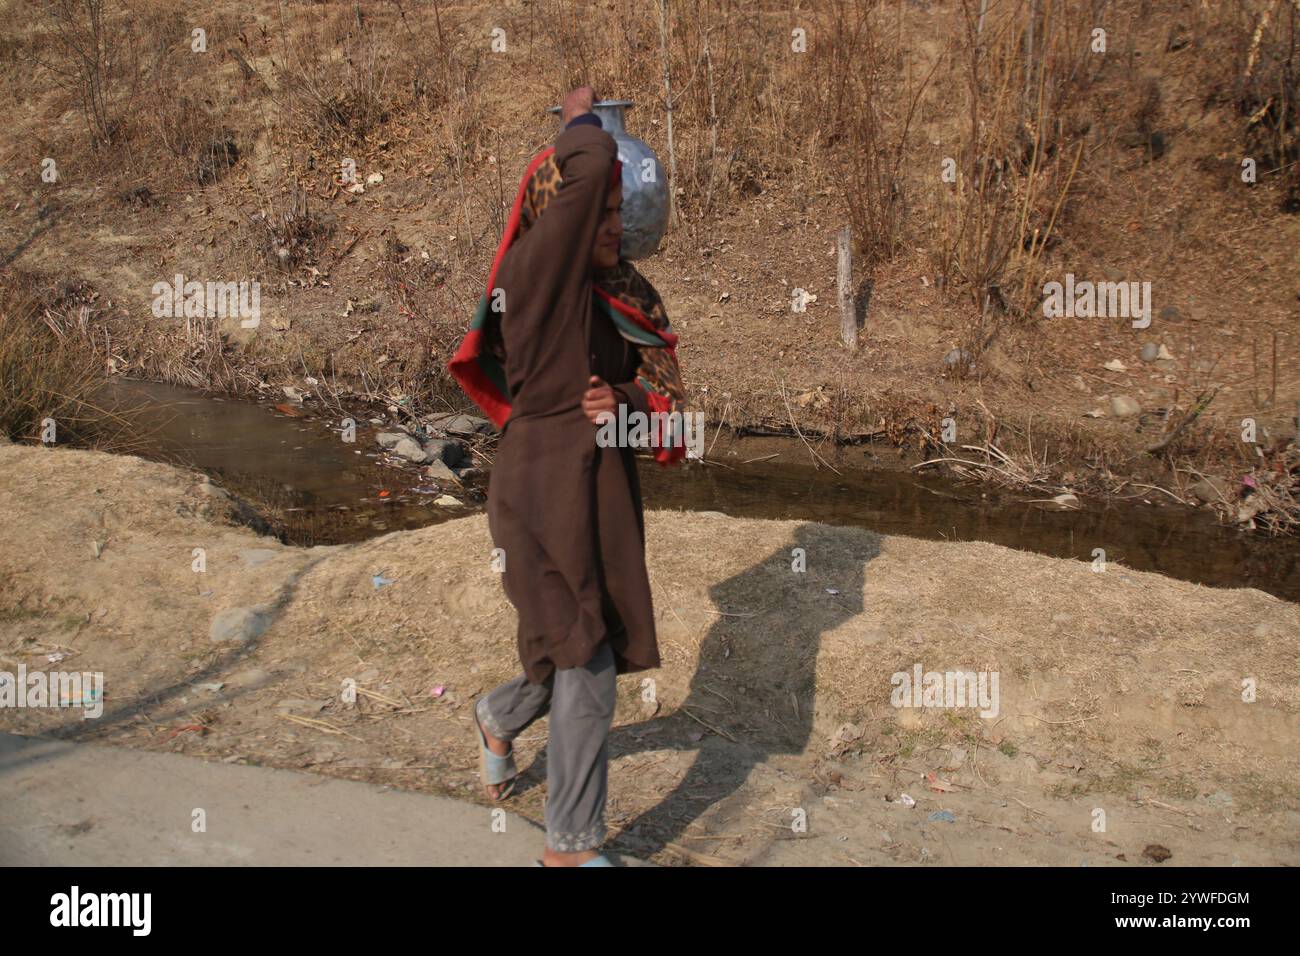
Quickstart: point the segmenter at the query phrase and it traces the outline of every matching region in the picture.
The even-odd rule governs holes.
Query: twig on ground
[[[1157,454],[1167,447],[1193,422],[1201,415],[1214,399],[1219,389],[1215,387],[1209,394],[1203,393],[1198,398],[1196,405],[1168,435],[1158,443],[1145,449],[1150,454]]]
[[[288,714],[279,714],[281,718],[335,735],[341,735],[365,743],[364,739],[335,727],[324,721]]]
[[[779,383],[780,393],[790,419],[791,425],[797,435],[813,457],[815,466],[818,460],[836,474],[842,476],[841,472],[833,467],[819,455],[799,428],[796,422],[785,392],[784,383]]]
[[[737,739],[724,730],[715,727],[706,722],[692,713],[689,709],[682,707],[681,711],[706,728],[736,743],[740,743]]]

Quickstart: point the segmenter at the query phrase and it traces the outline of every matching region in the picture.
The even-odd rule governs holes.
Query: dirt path
[[[808,523],[733,519],[716,513],[648,514],[649,560],[665,664],[647,683],[623,677],[613,737],[609,822],[621,849],[668,863],[1146,863],[1146,847],[1165,847],[1171,864],[1300,863],[1298,607],[1254,590],[1216,590],[1110,565],[1104,570],[991,545],[930,542]],[[67,708],[0,710],[0,729],[283,768],[474,799],[476,768],[468,721],[472,698],[514,672],[513,616],[491,566],[491,542],[482,516],[333,548],[293,549],[226,522],[231,505],[182,471],[124,456],[3,445],[0,458],[0,669],[103,671],[105,714],[86,722]],[[973,707],[893,707],[891,675],[970,670],[998,678],[997,716],[981,717]],[[544,793],[544,727],[519,742],[524,784],[511,810],[539,821]],[[218,619],[247,628],[248,640],[211,640]],[[1242,700],[1249,679],[1257,699]]]
[[[246,866],[530,866],[543,850],[544,832],[513,814],[494,819],[491,811],[461,801],[276,769],[225,765],[172,755],[0,735],[0,771],[8,798],[0,804],[0,865],[81,866],[235,865]]]

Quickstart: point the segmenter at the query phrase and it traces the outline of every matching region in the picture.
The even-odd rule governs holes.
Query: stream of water
[[[1159,503],[1086,501],[1079,511],[1049,511],[1033,504],[1030,496],[996,491],[898,467],[872,467],[870,448],[818,449],[836,470],[815,466],[806,447],[797,439],[714,437],[710,431],[708,462],[665,469],[646,459],[639,462],[645,507],[716,511],[739,517],[803,520],[864,527],[878,532],[955,541],[985,541],[1050,555],[1092,561],[1095,548],[1105,549],[1105,560],[1213,586],[1256,588],[1300,602],[1300,544],[1292,539],[1270,539],[1219,526],[1210,514]],[[356,443],[341,440],[338,422],[308,408],[297,418],[268,405],[213,396],[160,384],[114,380],[109,389],[117,402],[135,409],[135,454],[196,467],[264,511],[291,544],[337,544],[460,517],[483,504],[486,480],[451,492],[464,506],[449,508],[434,503],[444,489],[433,489],[413,466],[398,467],[376,445],[373,425],[359,419]]]

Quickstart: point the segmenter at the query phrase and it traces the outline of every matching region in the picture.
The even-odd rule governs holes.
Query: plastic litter
[[[62,706],[90,706],[97,702],[101,699],[100,691],[96,688],[88,687],[83,689],[81,699],[79,703],[69,689],[65,688],[61,689],[60,694],[60,702]]]
[[[937,777],[935,773],[931,772],[926,774],[926,779],[930,790],[938,792],[947,792],[953,789],[952,785],[948,782]]]

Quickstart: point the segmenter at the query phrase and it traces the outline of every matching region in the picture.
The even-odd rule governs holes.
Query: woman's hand
[[[563,125],[567,126],[568,122],[577,116],[591,112],[596,98],[594,89],[589,85],[576,87],[566,96],[562,104],[561,116]]]
[[[600,425],[604,423],[605,415],[615,415],[618,401],[613,388],[597,376],[593,375],[590,379],[590,387],[584,394],[582,401],[582,409],[584,413],[593,424]]]

